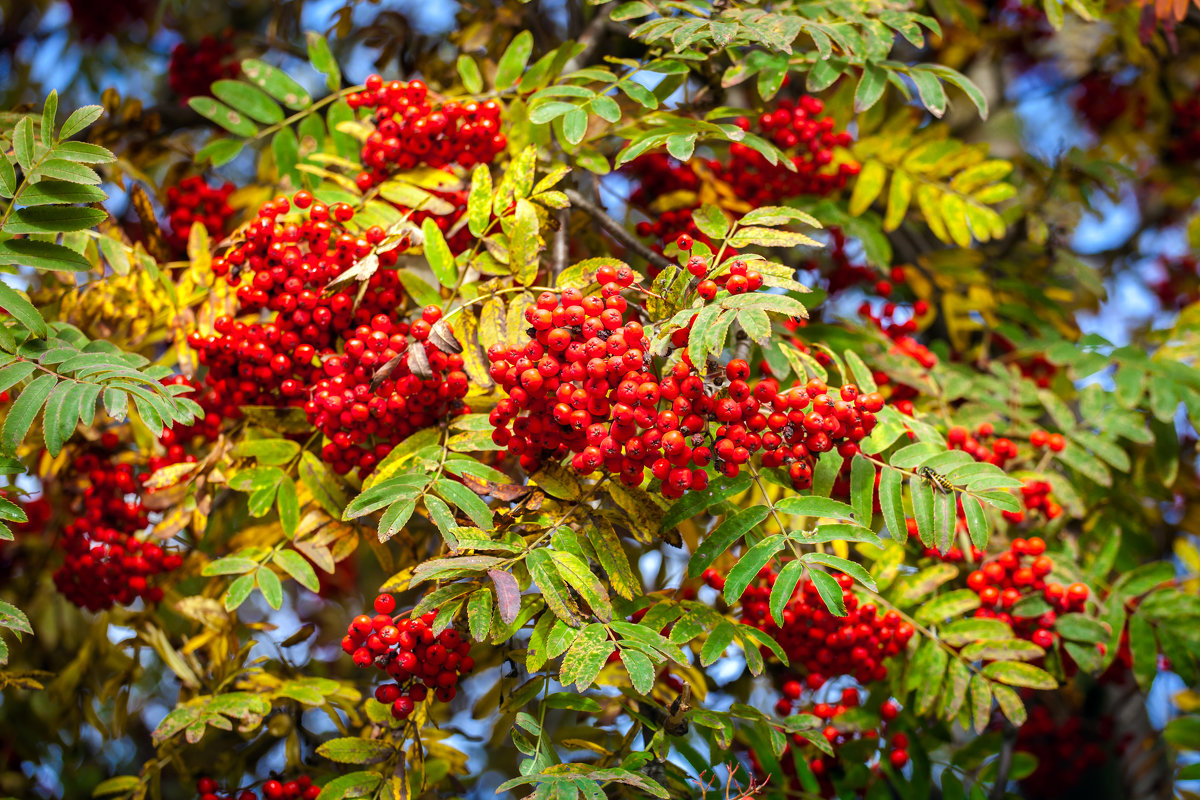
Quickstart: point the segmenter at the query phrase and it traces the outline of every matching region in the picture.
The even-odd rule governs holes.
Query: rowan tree
[[[0,796],[305,800],[448,798],[1127,798],[1193,797],[1200,774],[1200,551],[1196,548],[1200,325],[1200,11],[1175,3],[668,0],[481,2],[391,8],[377,3],[91,4],[16,1],[2,11],[0,151],[0,690]]]

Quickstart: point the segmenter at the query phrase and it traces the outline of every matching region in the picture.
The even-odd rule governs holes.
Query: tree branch
[[[590,215],[598,225],[632,252],[659,268],[668,268],[674,266],[670,260],[652,250],[633,235],[618,221],[609,215],[603,208],[589,200],[576,191],[568,188],[564,191],[572,205]]]
[[[1003,742],[997,764],[996,779],[989,796],[989,800],[1003,800],[1013,762],[1013,758],[1017,735],[1017,729],[1005,721]]]

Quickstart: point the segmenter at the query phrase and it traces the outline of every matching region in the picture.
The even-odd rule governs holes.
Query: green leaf
[[[956,496],[954,492],[945,493],[940,491],[935,494],[933,511],[935,540],[938,551],[944,553],[950,549],[956,529],[957,519],[957,511]]]
[[[264,124],[272,124],[282,122],[285,116],[281,107],[266,93],[252,85],[237,80],[218,80],[212,84],[212,91],[215,97],[242,114],[251,119]]]
[[[588,120],[588,113],[581,108],[575,107],[563,115],[563,136],[570,145],[574,146],[582,142],[587,130]]]
[[[458,271],[454,257],[441,231],[432,218],[426,218],[422,224],[422,232],[424,236],[424,253],[434,275],[442,286],[453,287],[457,283]]]
[[[240,153],[246,143],[240,139],[218,138],[212,140],[196,153],[195,160],[199,164],[211,159],[213,167],[219,167],[229,163]]]
[[[55,243],[26,239],[13,239],[0,242],[0,264],[20,265],[42,270],[71,272],[91,270],[91,265],[83,256],[71,249]]]
[[[854,109],[856,113],[864,112],[873,106],[881,98],[887,83],[887,73],[885,69],[873,63],[868,62],[864,66],[862,75],[856,89],[854,99]]]
[[[313,67],[326,76],[326,84],[331,92],[337,92],[341,86],[341,74],[336,60],[325,37],[316,31],[310,31],[306,33],[308,58]],[[478,89],[468,91],[478,92]]]
[[[1013,661],[999,661],[985,665],[982,670],[982,675],[998,682],[1017,687],[1037,689],[1056,689],[1058,684],[1054,677],[1044,670],[1031,664]]]
[[[21,633],[33,634],[33,629],[29,622],[27,615],[15,606],[4,601],[0,601],[0,626]]]
[[[875,581],[867,570],[859,564],[844,558],[823,553],[807,553],[800,559],[809,564],[819,564],[845,573],[862,585],[872,591],[877,589]]]
[[[928,547],[933,547],[935,543],[934,503],[933,490],[929,483],[918,475],[913,475],[909,481],[910,493],[913,506],[914,516],[916,520],[921,541]]]
[[[273,558],[274,562],[304,587],[313,592],[318,592],[320,588],[319,580],[311,564],[301,554],[294,550],[286,549],[277,551]]]
[[[239,607],[249,596],[253,589],[255,584],[253,574],[245,574],[234,580],[227,589],[225,594],[224,605],[227,611],[232,611]]]
[[[141,784],[141,780],[136,776],[126,775],[113,777],[103,781],[92,790],[92,797],[98,797],[116,794],[127,794],[138,788]]]
[[[48,328],[40,313],[31,302],[6,283],[0,281],[0,308],[12,317],[34,336],[45,338],[48,334]]]
[[[411,499],[391,504],[380,518],[378,529],[378,539],[382,543],[387,541],[403,529],[416,509],[416,501]]]
[[[755,506],[740,511],[727,517],[699,546],[688,563],[688,575],[693,578],[697,577],[747,532],[765,520],[771,510],[766,506]]]
[[[642,695],[648,695],[653,688],[656,676],[656,671],[653,663],[645,653],[631,648],[621,649],[620,657],[630,677],[631,682],[635,690]],[[601,793],[601,797],[605,796]]]
[[[24,388],[13,403],[5,417],[0,435],[0,452],[7,454],[14,454],[58,381],[56,375],[48,374],[36,378]]]
[[[116,156],[106,148],[101,146],[84,142],[77,142],[71,141],[58,143],[51,150],[50,155],[56,159],[86,164],[94,164],[111,163],[116,160]]]
[[[675,527],[680,523],[724,500],[743,493],[749,489],[753,482],[752,476],[744,470],[737,477],[731,478],[722,475],[714,479],[704,491],[690,491],[674,503],[664,516],[661,529],[665,531]]]
[[[486,230],[491,216],[492,196],[493,192],[491,172],[487,164],[478,164],[473,170],[467,206],[468,226],[472,234],[476,236],[482,236]]]
[[[69,139],[95,122],[103,113],[103,108],[98,105],[87,105],[74,110],[68,117],[59,131],[58,138],[62,140]]]
[[[256,571],[255,575],[258,585],[271,608],[277,610],[281,608],[283,600],[282,585],[279,578],[270,568],[263,566]]]
[[[65,381],[55,386],[46,403],[43,419],[43,431],[46,448],[51,456],[57,456],[62,449],[64,443],[74,433],[78,410],[76,388],[83,385]]]
[[[880,480],[879,489],[879,501],[886,526],[892,538],[903,543],[907,538],[907,526],[904,513],[902,492],[903,482],[903,474],[897,470],[891,469],[883,469]]]
[[[981,604],[978,594],[969,589],[959,589],[937,597],[923,604],[914,615],[915,620],[924,624],[930,624],[939,623],[947,619],[955,619],[968,612],[979,608]]]
[[[842,589],[836,580],[825,572],[809,569],[808,574],[809,578],[817,588],[818,593],[829,612],[834,616],[843,617],[847,615]]]
[[[515,36],[498,61],[494,83],[496,89],[502,91],[510,88],[517,83],[525,69],[533,49],[533,36],[530,31],[524,30]]]
[[[820,455],[813,477],[811,490],[812,496],[828,497],[839,474],[844,460],[843,456],[835,450]]]
[[[724,590],[725,603],[732,604],[741,598],[746,589],[757,577],[759,570],[770,562],[785,545],[785,537],[781,535],[772,535],[747,550],[729,572]]]
[[[737,631],[736,627],[731,623],[723,620],[711,631],[701,649],[700,656],[701,665],[707,667],[719,660],[733,641]]]
[[[850,520],[854,518],[854,511],[851,506],[845,503],[825,497],[813,496],[791,496],[783,499],[776,504],[776,511],[790,515],[823,518],[832,518]],[[870,522],[869,517],[866,522]]]
[[[783,612],[790,601],[797,585],[804,572],[804,563],[798,560],[793,560],[788,562],[781,568],[773,586],[769,600],[769,605],[772,617],[778,626],[784,625]]]
[[[990,521],[980,502],[977,498],[967,495],[962,495],[961,500],[969,534],[973,545],[981,550],[985,549],[990,535]]]
[[[195,96],[188,100],[189,106],[197,113],[233,134],[247,138],[255,136],[258,132],[258,127],[241,113],[211,97],[203,96]]]
[[[588,529],[585,535],[597,558],[608,576],[611,587],[619,595],[629,600],[641,593],[641,584],[629,561],[619,538],[611,525],[602,521],[596,525]]]
[[[490,589],[484,587],[471,594],[467,606],[468,624],[473,639],[480,642],[485,641],[490,631],[493,614],[493,595]]]
[[[581,627],[584,621],[571,597],[566,584],[559,572],[549,550],[542,548],[535,548],[529,552],[527,559],[530,574],[540,590],[547,606],[559,618],[573,627]]]
[[[457,57],[456,67],[464,87],[469,94],[476,94],[482,92],[484,84],[478,65],[472,57],[464,54]]]
[[[23,116],[14,127],[12,136],[14,151],[17,162],[22,168],[24,172],[28,175],[32,168],[35,158],[35,139],[32,119],[27,116]]]
[[[922,103],[934,117],[942,118],[947,108],[947,100],[945,92],[937,76],[928,71],[919,68],[910,70],[909,75],[915,83]]]
[[[876,472],[876,466],[864,457],[856,454],[851,463],[851,502],[855,515],[862,524],[868,526],[872,523]]]
[[[602,622],[612,621],[612,604],[605,587],[593,573],[585,561],[573,553],[562,551],[551,551],[551,557],[559,574],[583,599]]]
[[[12,234],[27,234],[68,232],[92,228],[107,218],[107,213],[101,209],[82,206],[39,206],[17,209],[4,225],[4,232]]]
[[[289,108],[300,110],[312,104],[312,98],[302,86],[284,72],[257,59],[248,59],[241,62],[243,77]]]
[[[389,742],[353,737],[343,737],[326,741],[316,748],[317,754],[338,763],[361,765],[376,763],[386,760],[395,750],[394,746]],[[362,796],[355,792],[354,797]]]
[[[438,494],[464,512],[472,521],[475,525],[484,530],[492,530],[492,512],[484,501],[472,491],[462,484],[443,477],[435,482],[434,487]]]
[[[0,152],[0,197],[11,198],[15,193],[18,186],[15,169],[12,162],[6,153]]]
[[[234,555],[225,557],[207,564],[202,568],[201,575],[206,576],[213,576],[250,573],[258,568],[259,564],[253,559]]]

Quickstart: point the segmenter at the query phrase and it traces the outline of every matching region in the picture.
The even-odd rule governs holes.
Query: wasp
[[[953,484],[943,475],[931,468],[922,466],[918,470],[918,474],[923,478],[928,481],[941,492],[950,494],[953,490]]]

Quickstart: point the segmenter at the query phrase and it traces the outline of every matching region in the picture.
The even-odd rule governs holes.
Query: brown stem
[[[656,253],[630,233],[621,223],[609,215],[603,208],[589,200],[575,190],[567,188],[565,193],[572,204],[592,217],[598,225],[632,252],[659,268],[668,268],[673,266],[672,262],[660,254]]]

